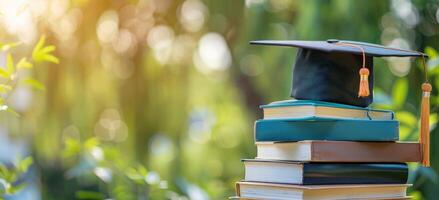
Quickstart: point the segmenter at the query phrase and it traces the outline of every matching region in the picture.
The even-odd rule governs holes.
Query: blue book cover
[[[407,183],[408,175],[408,166],[404,163],[305,163],[303,170],[304,175],[303,180],[303,185],[338,184],[403,184]]]
[[[295,119],[271,119],[259,120],[255,122],[255,141],[259,142],[264,141],[290,141],[313,140],[360,141],[399,141],[399,122],[394,120],[362,120],[340,119],[336,119],[312,117],[307,118]]]

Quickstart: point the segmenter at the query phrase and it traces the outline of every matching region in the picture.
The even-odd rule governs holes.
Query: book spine
[[[404,184],[407,182],[408,172],[408,166],[404,163],[363,163],[359,164],[341,163],[333,163],[329,164],[323,163],[304,163],[303,182],[304,185],[317,185],[340,184]]]
[[[239,182],[236,182],[235,185],[236,196],[239,196],[237,197],[241,196],[240,191],[240,186]]]
[[[316,162],[373,162],[377,163],[384,162],[393,162],[397,163],[408,162],[420,162],[422,157],[421,155],[419,143],[408,143],[386,142],[356,142],[324,141],[314,141],[310,144],[312,145],[311,157],[311,161]]]
[[[255,122],[255,141],[290,141],[313,140],[327,140],[350,141],[397,141],[399,138],[399,125],[398,121],[390,120],[310,120],[299,120],[277,119],[272,119],[268,120],[259,120]]]

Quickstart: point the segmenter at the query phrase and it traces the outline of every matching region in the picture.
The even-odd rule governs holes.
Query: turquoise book
[[[314,140],[356,141],[399,141],[399,122],[394,120],[370,120],[348,119],[320,118],[322,117],[304,117],[306,118],[282,119],[266,119],[255,121],[255,141],[259,142],[268,141],[291,141]]]

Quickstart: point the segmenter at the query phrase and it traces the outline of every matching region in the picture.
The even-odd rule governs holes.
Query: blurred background
[[[28,56],[42,35],[46,35],[46,43],[55,45],[59,64],[47,63],[35,65],[34,70],[26,72],[44,85],[43,91],[36,91],[25,85],[16,87],[6,102],[21,116],[14,116],[7,112],[0,112],[0,162],[12,166],[27,155],[33,157],[33,165],[17,180],[27,185],[14,195],[7,195],[6,199],[190,199],[196,200],[225,199],[234,194],[234,182],[243,178],[243,166],[239,159],[254,157],[256,149],[253,143],[253,121],[261,117],[259,105],[289,98],[292,69],[296,48],[249,46],[248,41],[257,39],[302,40],[324,40],[331,38],[362,41],[427,52],[430,57],[428,64],[429,78],[434,87],[439,89],[439,2],[435,0],[396,0],[386,1],[310,0],[297,1],[281,0],[138,0],[0,0],[0,42],[21,42],[11,52],[14,57]],[[375,58],[375,107],[394,110],[400,123],[401,139],[417,141],[421,84],[424,80],[421,62],[408,58]],[[435,88],[431,100],[432,168],[422,168],[415,164],[410,164],[411,172],[409,182],[413,184],[410,193],[415,199],[433,199],[439,195],[439,131],[437,127],[439,97]],[[6,57],[4,49],[0,61],[4,65]]]

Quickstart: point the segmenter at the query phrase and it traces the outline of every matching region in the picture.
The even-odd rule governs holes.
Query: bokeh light
[[[223,36],[217,33],[207,33],[202,36],[200,40],[198,45],[198,49],[194,55],[194,61],[196,65],[197,69],[206,74],[221,71],[227,70],[231,65],[231,56],[230,51]]]

